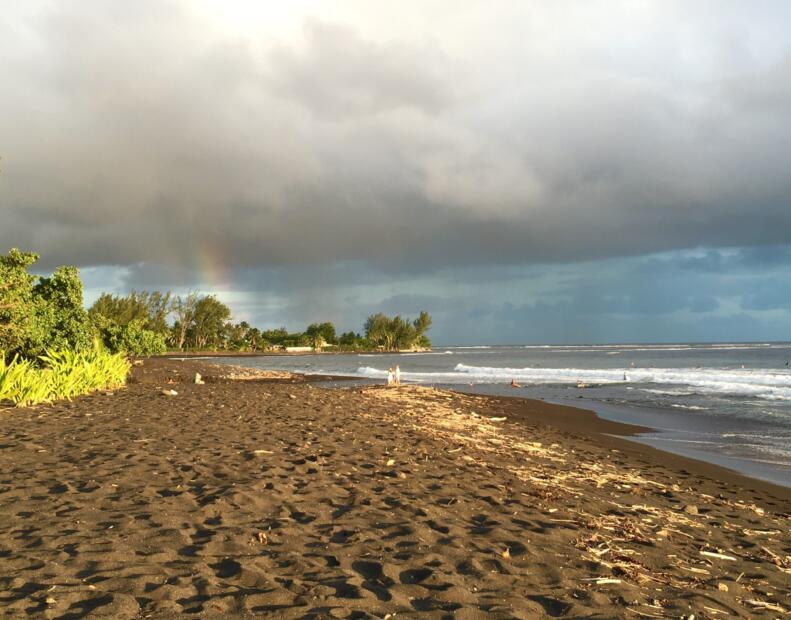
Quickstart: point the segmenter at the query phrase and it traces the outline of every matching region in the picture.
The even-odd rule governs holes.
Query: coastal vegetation
[[[13,249],[6,256],[0,256],[0,350],[8,357],[16,355],[33,359],[44,354],[46,350],[79,349],[90,347],[93,339],[93,333],[87,313],[83,307],[82,283],[75,267],[59,267],[49,278],[30,275],[27,270],[38,260],[38,255]]]
[[[101,294],[86,312],[83,306],[83,287],[76,267],[58,267],[50,277],[32,275],[29,271],[38,259],[36,254],[13,249],[0,259],[0,350],[7,361],[15,356],[35,360],[49,350],[80,350],[90,347],[94,339],[99,339],[109,352],[143,356],[161,354],[168,350],[257,352],[307,347],[317,350],[353,351],[427,349],[432,345],[426,334],[432,323],[430,315],[423,310],[415,320],[377,313],[368,317],[362,333],[351,331],[338,335],[332,322],[311,323],[303,331],[291,332],[284,327],[262,330],[244,321],[233,322],[231,309],[213,294],[201,295],[195,292],[183,295],[157,291],[132,292],[126,295]]]
[[[6,255],[0,257],[0,400],[25,405],[71,397],[100,389],[114,388],[124,383],[129,369],[129,362],[123,353],[109,351],[96,337],[96,330],[83,306],[82,285],[77,269],[73,267],[60,267],[49,277],[31,275],[28,270],[38,259],[38,255],[13,249]]]
[[[183,351],[224,351],[259,352],[297,348],[310,348],[316,350],[352,351],[423,349],[431,347],[431,343],[426,334],[431,325],[431,316],[423,311],[415,321],[400,316],[390,317],[380,313],[369,316],[364,327],[364,335],[351,331],[337,335],[333,322],[312,323],[301,332],[291,332],[284,327],[262,330],[244,321],[233,322],[231,309],[213,295],[201,296],[194,292],[183,296],[156,292],[133,292],[125,296],[102,294],[91,307],[88,313],[107,347],[114,351],[123,350],[136,355],[149,355],[162,353],[169,349]]]
[[[130,365],[125,353],[109,353],[98,340],[91,347],[77,350],[66,349],[49,351],[36,359],[27,359],[16,356],[8,362],[0,355],[0,401],[8,400],[17,405],[22,406],[61,399],[67,399],[101,389],[113,389],[125,384]]]
[[[233,322],[231,309],[214,295],[200,295],[193,292],[183,296],[165,292],[133,292],[124,296],[102,294],[91,307],[88,313],[107,347],[114,351],[123,350],[136,355],[149,355],[162,353],[169,349],[183,351],[225,351],[258,352],[296,348],[310,348],[316,350],[352,351],[429,349],[431,345],[426,333],[433,323],[430,315],[424,311],[414,320],[397,316],[391,317],[378,313],[370,316],[364,326],[364,335],[351,331],[337,335],[333,322],[311,323],[303,332],[290,332],[284,327],[262,330],[244,321]]]
[[[362,333],[351,331],[338,335],[332,322],[314,322],[300,332],[291,332],[284,327],[262,330],[244,321],[233,322],[231,309],[214,295],[194,293],[175,295],[170,292],[133,292],[126,295],[103,294],[86,310],[83,304],[83,285],[77,269],[69,266],[59,267],[48,277],[29,273],[39,258],[36,254],[13,249],[0,259],[0,399],[25,404],[66,398],[123,383],[129,368],[126,356],[146,356],[164,353],[168,350],[257,352],[292,349],[342,351],[391,351],[428,349],[431,345],[426,333],[433,322],[425,310],[415,320],[378,313],[368,317]]]

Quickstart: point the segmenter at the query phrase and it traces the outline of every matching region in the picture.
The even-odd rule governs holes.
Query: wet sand
[[[791,491],[601,433],[629,434],[640,429],[602,420],[583,410],[520,399],[479,397],[419,387],[320,389],[303,377],[280,374],[272,377],[195,361],[160,360],[145,360],[126,389],[47,406],[3,411],[0,429],[0,614],[10,617],[213,617],[271,615],[279,617],[453,617],[460,618],[781,617],[791,606]],[[191,383],[196,370],[205,376],[205,386]]]

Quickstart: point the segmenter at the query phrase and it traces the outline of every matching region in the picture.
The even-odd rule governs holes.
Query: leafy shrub
[[[0,354],[0,401],[9,400],[19,406],[23,406],[60,399],[68,399],[100,389],[115,388],[124,384],[129,371],[129,362],[123,354],[111,354],[96,340],[92,348],[75,351],[69,349],[49,351],[38,359],[40,364],[16,356],[10,362],[6,362],[4,356]]]
[[[163,335],[143,327],[142,321],[135,320],[126,325],[120,326],[112,321],[100,320],[98,327],[99,332],[106,347],[113,352],[124,352],[130,355],[143,356],[160,354],[166,352],[166,343]]]
[[[5,255],[0,255],[0,349],[8,356],[17,355],[32,359],[42,355],[47,348],[90,348],[93,337],[92,327],[83,305],[82,286],[78,271],[75,267],[60,267],[49,277],[40,277],[29,274],[28,270],[38,260],[38,255],[13,249]]]

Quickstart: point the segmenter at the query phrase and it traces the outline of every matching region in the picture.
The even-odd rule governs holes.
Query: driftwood
[[[771,563],[784,573],[791,573],[791,557],[780,552],[784,534],[789,528],[788,519],[779,515],[768,517],[764,509],[754,504],[698,492],[693,488],[651,480],[642,470],[624,468],[608,460],[581,459],[571,451],[555,443],[548,445],[498,424],[503,419],[483,416],[477,412],[486,410],[487,400],[481,397],[451,394],[434,388],[404,385],[399,391],[370,387],[358,393],[398,406],[391,421],[404,428],[426,434],[447,448],[445,454],[454,455],[466,462],[494,472],[503,468],[527,484],[530,490],[521,494],[535,499],[549,521],[577,528],[581,534],[572,542],[583,560],[610,572],[583,580],[585,587],[616,585],[639,587],[647,598],[663,586],[685,592],[696,591],[710,601],[704,610],[711,616],[732,615],[734,611],[709,606],[718,602],[710,592],[726,593],[722,570],[716,561],[729,563],[743,561]],[[711,518],[705,510],[684,510],[684,506],[700,506],[714,503],[726,510],[749,512],[767,520],[762,529],[746,529],[725,521],[717,526],[735,537],[760,537],[762,544],[755,555],[739,557],[725,549],[700,547]],[[788,613],[780,603],[766,599],[771,596],[758,578],[744,578],[743,571],[735,580],[742,592],[760,595],[761,599],[736,597],[746,608],[746,615],[759,609],[779,613]],[[659,570],[643,562],[643,550],[654,546],[664,539],[670,539],[677,554],[667,556],[668,562],[678,570]],[[627,606],[628,611],[640,617],[667,618],[662,606],[636,602]],[[611,511],[592,513],[585,510],[585,499],[592,489],[598,490],[597,498],[610,496]],[[679,501],[677,506],[647,501],[653,496],[676,496]],[[503,452],[515,456],[511,462],[501,460]],[[626,497],[641,497],[640,503],[630,503]],[[562,510],[551,503],[562,498]],[[507,548],[501,555],[507,558],[511,552]],[[497,468],[491,464],[497,456]]]
[[[700,555],[717,559],[725,560],[730,561],[737,561],[738,558],[724,554],[706,551],[700,551]]]

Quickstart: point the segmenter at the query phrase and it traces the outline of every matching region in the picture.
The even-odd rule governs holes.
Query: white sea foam
[[[573,353],[605,351],[616,349],[625,352],[651,352],[674,351],[719,351],[734,350],[745,351],[765,349],[791,349],[791,345],[784,343],[719,343],[717,344],[618,344],[594,345],[523,345],[524,349],[544,349],[552,353],[575,352]]]
[[[675,396],[690,396],[695,394],[697,392],[688,390],[680,389],[654,389],[644,388],[639,391],[648,393],[660,395]]]
[[[677,396],[696,394],[714,394],[731,395],[771,400],[791,400],[791,371],[768,372],[764,370],[740,369],[709,369],[691,368],[665,369],[649,368],[603,369],[563,368],[513,368],[473,366],[458,363],[450,372],[401,372],[405,380],[421,383],[440,383],[457,384],[480,383],[508,383],[514,379],[523,384],[560,384],[575,385],[579,380],[588,384],[654,384],[683,386],[685,390],[677,392],[664,387],[661,391]],[[357,371],[358,375],[380,378],[386,376],[386,371],[363,366]]]

